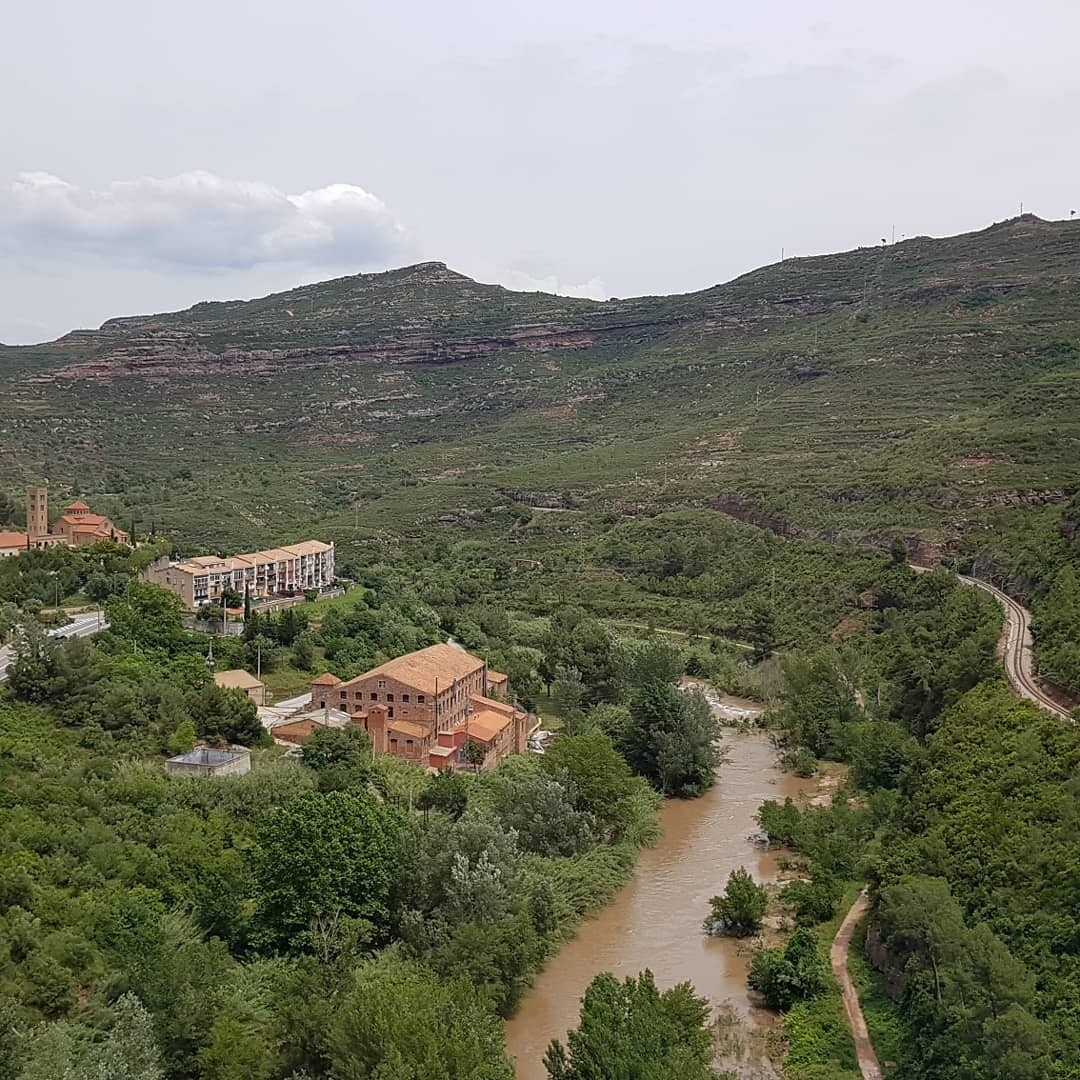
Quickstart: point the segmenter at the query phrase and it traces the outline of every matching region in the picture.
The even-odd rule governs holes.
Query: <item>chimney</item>
[[[373,704],[368,711],[367,730],[372,744],[372,748],[376,753],[388,753],[387,707],[380,704]]]

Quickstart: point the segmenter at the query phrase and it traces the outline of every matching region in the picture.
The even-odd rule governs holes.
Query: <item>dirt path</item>
[[[961,581],[991,593],[1004,608],[1005,618],[1001,642],[1002,661],[1008,678],[1018,696],[1028,699],[1049,713],[1061,719],[1070,720],[1070,714],[1041,687],[1034,673],[1033,656],[1033,644],[1030,628],[1030,613],[1019,603],[997,588],[979,579],[961,575]]]
[[[856,990],[848,972],[847,963],[850,942],[857,924],[868,908],[868,898],[864,889],[846,915],[830,948],[830,961],[833,972],[841,988],[846,1018],[854,1040],[859,1067],[863,1080],[882,1080],[883,1074],[871,1042]]]

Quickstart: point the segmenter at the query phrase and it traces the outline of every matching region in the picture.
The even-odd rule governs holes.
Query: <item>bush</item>
[[[767,907],[768,896],[765,889],[756,883],[745,867],[740,867],[729,875],[724,894],[711,898],[712,913],[703,926],[707,934],[714,935],[724,934],[739,937],[750,936],[758,931]]]
[[[808,928],[798,928],[783,947],[756,951],[751,962],[748,984],[762,994],[768,1007],[776,1011],[786,1011],[797,1002],[812,998],[822,991],[826,984],[825,964],[820,954],[816,936]]]
[[[820,865],[815,864],[811,866],[809,881],[793,881],[785,887],[781,895],[784,902],[791,905],[794,910],[798,926],[810,926],[829,921],[834,915],[842,893],[842,883]]]

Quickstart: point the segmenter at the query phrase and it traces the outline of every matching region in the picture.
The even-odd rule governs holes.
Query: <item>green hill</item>
[[[0,350],[0,491],[42,478],[86,497],[116,492],[111,508],[193,544],[249,545],[309,531],[347,538],[428,536],[462,525],[483,526],[485,512],[517,503],[628,514],[666,506],[711,506],[785,533],[884,543],[896,532],[924,544],[929,556],[982,531],[1017,506],[1050,516],[1073,482],[1080,453],[1080,223],[1045,222],[1027,215],[973,234],[786,261],[694,294],[592,302],[479,284],[436,263],[330,281],[247,302],[204,303],[182,312],[107,321],[98,331],[78,331],[48,345]]]

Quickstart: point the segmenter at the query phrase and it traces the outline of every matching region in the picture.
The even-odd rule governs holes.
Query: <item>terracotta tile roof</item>
[[[312,685],[320,685],[334,686],[339,684],[343,681],[331,673],[327,672],[320,675],[313,680]]]
[[[467,722],[463,721],[457,725],[455,730],[467,730],[469,737],[484,743],[489,743],[513,721],[513,714],[507,715],[488,709],[481,709],[472,711]]]
[[[504,683],[508,682],[508,675],[494,671],[489,668],[487,674],[487,679],[488,683]]]
[[[445,757],[456,755],[457,751],[457,747],[451,746],[435,745],[430,748],[429,752],[432,756]]]
[[[417,739],[425,739],[429,737],[431,733],[431,729],[426,725],[404,720],[398,720],[388,722],[388,729],[400,732]]]
[[[68,511],[87,511],[91,508],[84,502],[77,500],[67,505],[65,509]]]
[[[324,725],[311,718],[305,718],[277,725],[272,728],[272,737],[277,742],[287,743],[295,745],[302,745],[310,738],[314,731]]]
[[[449,644],[441,643],[393,659],[349,681],[346,685],[351,685],[378,675],[393,678],[423,693],[434,693],[437,684],[440,690],[448,688],[453,681],[470,675],[485,666],[483,661]]]
[[[204,573],[209,569],[228,571],[239,570],[247,570],[253,567],[284,562],[292,564],[303,555],[330,552],[334,545],[315,540],[310,540],[293,545],[224,557],[213,555],[194,556],[174,564],[171,568],[187,574]],[[85,516],[80,516],[79,521],[90,520]]]
[[[292,562],[297,556],[283,548],[268,549],[258,553],[267,556],[270,561],[277,561]]]
[[[471,695],[470,700],[474,708],[486,709],[510,716],[511,716],[517,711],[512,705],[481,695]]]
[[[515,717],[522,714],[512,706],[480,695],[471,695],[470,702],[472,709],[467,719],[455,725],[454,732],[468,731],[469,737],[488,744],[513,721]]]
[[[205,567],[220,563],[223,561],[220,557],[207,555],[193,557],[179,564],[181,566],[188,564],[193,564],[199,567]]]
[[[317,554],[331,550],[331,545],[317,540],[309,540],[293,545],[287,545],[283,546],[283,550],[294,555]]]
[[[215,673],[213,677],[215,683],[222,688],[231,689],[248,689],[261,688],[264,684],[254,676],[242,669],[234,669]]]
[[[15,531],[0,531],[0,549],[19,548],[28,548],[28,534]]]

